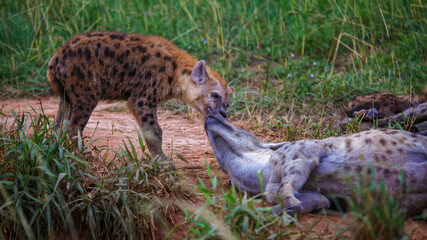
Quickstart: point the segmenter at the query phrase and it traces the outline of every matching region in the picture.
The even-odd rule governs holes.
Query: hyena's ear
[[[235,91],[234,88],[228,87],[227,88],[227,93],[230,94],[231,94]]]
[[[200,60],[195,66],[192,71],[191,76],[193,80],[196,84],[201,84],[201,85],[205,84],[207,80],[209,77],[206,67],[206,63],[204,60]]]

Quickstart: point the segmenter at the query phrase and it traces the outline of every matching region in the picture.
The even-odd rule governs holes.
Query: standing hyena
[[[52,88],[60,97],[59,109],[55,121],[58,126],[65,119],[69,120],[68,131],[74,136],[83,132],[93,110],[100,99],[119,99],[128,101],[128,106],[141,127],[144,139],[152,157],[167,158],[162,149],[162,131],[157,120],[156,108],[158,104],[173,98],[182,100],[198,110],[205,116],[212,111],[220,111],[224,116],[229,103],[229,94],[234,90],[226,86],[226,82],[218,74],[207,67],[205,61],[198,61],[162,37],[112,32],[92,32],[74,36],[55,53],[49,62],[48,66],[47,77]]]

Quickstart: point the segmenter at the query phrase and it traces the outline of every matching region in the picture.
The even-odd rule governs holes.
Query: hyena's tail
[[[60,73],[60,63],[61,65],[59,58],[56,53],[50,60],[48,64],[47,77],[48,80],[52,89],[60,98],[61,99],[63,99],[68,102],[68,98],[67,94],[64,90],[63,84],[61,83],[61,79],[62,77]]]

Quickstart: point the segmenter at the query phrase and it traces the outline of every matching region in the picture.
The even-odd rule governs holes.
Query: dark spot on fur
[[[114,46],[114,48],[119,49],[121,46],[121,44],[119,43],[115,43]]]
[[[152,122],[151,120],[150,125],[153,126],[155,122],[153,120]]]
[[[115,54],[115,52],[111,50],[107,47],[105,47],[104,50],[104,55],[107,57],[114,58]]]
[[[147,48],[146,50],[146,47],[140,46],[135,47],[137,48],[139,52],[143,53],[146,52]]]
[[[144,62],[148,62],[146,61],[149,60],[151,56],[150,55],[146,55],[142,57],[141,60],[141,64],[146,63]]]
[[[129,65],[127,62],[123,65],[123,69],[126,71],[128,69]]]
[[[153,87],[155,87],[157,83],[157,82],[154,78],[151,85]]]
[[[116,66],[113,66],[112,75],[112,77],[115,77],[116,73],[117,75],[118,70]]]
[[[87,61],[89,61],[91,57],[91,52],[89,48],[87,46],[85,49],[85,57]]]
[[[170,58],[172,57],[167,56],[164,56],[164,60],[169,61],[173,60]]]
[[[82,49],[80,48],[77,49],[78,55],[80,57],[84,56],[83,55]]]
[[[346,144],[346,148],[347,152],[351,152],[352,150],[351,142],[352,144],[351,139],[346,139],[345,144]]]
[[[111,39],[115,39],[124,40],[125,38],[125,34],[112,34],[109,36]]]
[[[152,75],[151,71],[150,70],[146,72],[148,73],[145,74],[145,79],[147,80],[151,79]]]
[[[174,72],[176,70],[177,66],[177,64],[173,61],[172,60],[172,65]]]
[[[183,69],[182,72],[183,75],[191,75],[191,70],[185,69]]]
[[[85,78],[85,74],[81,71],[80,67],[77,66],[77,68],[76,66],[73,72],[75,75],[76,76],[81,79],[84,79]]]
[[[130,77],[134,77],[136,73],[136,69],[135,68],[129,72],[128,75]]]
[[[163,66],[159,68],[159,72],[165,72],[165,67]]]
[[[78,38],[75,38],[72,42],[72,44],[78,43],[77,42],[81,39],[77,37]]]
[[[372,143],[372,139],[368,138],[364,139],[364,140],[366,144],[371,144]]]
[[[160,58],[161,56],[160,52],[156,52],[156,57]]]
[[[386,140],[382,138],[379,140],[379,143],[384,146],[387,144]]]
[[[67,54],[69,57],[73,57],[75,54],[70,48],[67,53]]]
[[[295,160],[299,158],[299,155],[298,154],[294,154],[293,158],[291,159],[294,160]]]
[[[170,75],[168,78],[168,83],[171,84],[173,80],[173,79]]]
[[[132,36],[131,38],[130,36],[130,41],[140,41],[140,38]]]
[[[90,81],[92,78],[92,73],[89,69],[87,72],[87,74]]]
[[[119,74],[120,76],[120,80],[123,81],[124,79],[125,73],[126,75],[125,71],[123,71]]]
[[[388,178],[390,173],[389,169],[385,169],[384,168],[383,173],[386,178]]]
[[[141,118],[142,122],[147,122],[148,121],[147,116],[146,118],[145,116]]]
[[[88,38],[95,37],[102,37],[105,35],[102,33],[89,33],[86,35]]]

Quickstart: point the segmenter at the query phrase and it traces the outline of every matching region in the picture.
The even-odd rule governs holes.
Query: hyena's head
[[[226,111],[229,104],[229,95],[234,92],[234,88],[227,87],[225,81],[217,73],[206,67],[206,63],[203,59],[196,64],[191,73],[191,79],[190,79],[192,87],[190,89],[186,89],[186,99],[188,103],[198,110],[205,116],[212,112],[218,112],[226,118]]]

